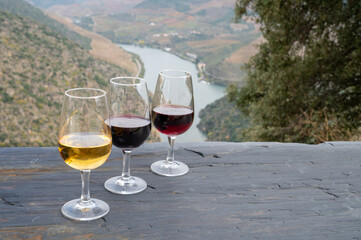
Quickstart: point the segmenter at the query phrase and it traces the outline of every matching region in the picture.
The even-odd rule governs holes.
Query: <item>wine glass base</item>
[[[188,173],[189,169],[187,165],[183,163],[178,161],[174,161],[173,163],[170,163],[165,160],[159,160],[161,161],[154,162],[151,166],[151,171],[155,173],[162,176],[166,176],[170,177],[177,176],[186,175],[184,174]]]
[[[146,189],[147,185],[147,183],[142,179],[141,178],[132,176],[129,180],[124,181],[121,177],[122,176],[117,176],[107,180],[104,185],[107,190],[113,193],[118,194],[126,195],[139,193]]]
[[[75,199],[68,202],[64,204],[61,210],[63,215],[68,218],[73,220],[84,221],[89,221],[98,219],[106,215],[109,211],[109,205],[103,201],[98,199],[92,198],[91,198],[88,205],[87,203],[86,205],[81,204],[80,199]]]

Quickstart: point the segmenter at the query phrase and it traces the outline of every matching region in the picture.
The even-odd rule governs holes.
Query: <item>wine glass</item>
[[[164,70],[159,73],[152,103],[152,120],[153,124],[158,131],[168,136],[169,147],[167,159],[154,162],[151,166],[151,170],[155,173],[164,176],[180,176],[186,174],[189,170],[188,166],[181,162],[174,160],[174,153],[173,149],[176,136],[186,132],[192,125],[194,117],[194,102],[192,80],[191,74],[188,72],[177,70]]]
[[[118,194],[123,194],[125,195],[138,193],[146,189],[147,183],[139,177],[131,176],[130,171],[130,158],[132,150],[133,149],[141,146],[150,134],[151,128],[149,102],[146,80],[134,77],[118,77],[110,79],[110,91],[109,96],[111,117],[106,122],[111,128],[113,143],[113,145],[121,149],[123,153],[123,167],[121,176],[112,177],[105,182],[105,188],[109,191]]]
[[[105,91],[99,89],[85,88],[74,88],[66,91],[61,114],[60,126],[58,144],[58,149],[66,164],[73,168],[81,171],[82,186],[82,190],[80,199],[74,199],[64,204],[62,208],[62,212],[64,216],[74,220],[87,221],[100,218],[109,212],[109,208],[108,204],[101,200],[90,197],[89,185],[90,171],[102,165],[107,159],[110,154],[112,146],[111,132],[109,126],[105,124],[105,120],[109,117],[109,113]]]

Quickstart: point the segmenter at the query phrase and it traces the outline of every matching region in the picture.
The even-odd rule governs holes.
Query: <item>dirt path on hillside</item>
[[[140,64],[132,61],[132,57],[131,54],[125,51],[120,47],[116,44],[113,43],[108,39],[94,32],[89,31],[82,28],[72,23],[72,20],[66,17],[57,15],[47,12],[48,16],[67,26],[74,31],[81,35],[92,39],[91,44],[92,50],[91,48],[90,52],[93,56],[99,59],[101,59],[119,66],[125,69],[132,75],[136,75],[140,73],[141,69],[139,70]]]

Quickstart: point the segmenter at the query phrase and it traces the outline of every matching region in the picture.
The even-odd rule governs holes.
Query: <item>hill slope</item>
[[[40,10],[34,7],[30,4],[22,0],[0,0],[0,10],[2,10],[32,19],[46,25],[63,36],[73,41],[81,46],[86,49],[91,49],[90,44],[91,40],[89,38],[82,36],[75,32],[70,30],[66,27],[60,23],[52,19],[46,15]]]
[[[57,141],[58,119],[60,114],[64,90],[74,87],[96,87],[105,88],[109,79],[114,76],[124,74],[124,70],[118,66],[93,58],[86,50],[47,27],[27,18],[22,17],[0,10],[0,77],[1,81],[0,90],[0,147],[11,146],[55,146]]]
[[[208,105],[203,109],[200,112],[199,116],[201,119],[200,123],[196,126],[201,130],[202,133],[206,135],[208,141],[243,141],[242,136],[242,132],[248,125],[248,119],[244,116],[233,102],[229,103],[226,96]]]

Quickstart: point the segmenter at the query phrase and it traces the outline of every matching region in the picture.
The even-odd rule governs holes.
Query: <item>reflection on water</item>
[[[149,90],[154,93],[158,74],[161,70],[168,69],[175,69],[188,71],[192,74],[195,106],[195,118],[192,127],[185,133],[177,137],[176,142],[200,142],[205,141],[205,138],[196,126],[200,120],[198,115],[201,109],[205,108],[205,106],[224,96],[225,94],[225,87],[209,84],[203,81],[198,81],[197,69],[194,63],[187,61],[176,56],[158,49],[155,49],[130,45],[120,45],[121,47],[130,52],[132,52],[140,56],[144,64],[145,72],[144,78],[146,79]],[[161,134],[162,141],[167,141],[166,135]]]

